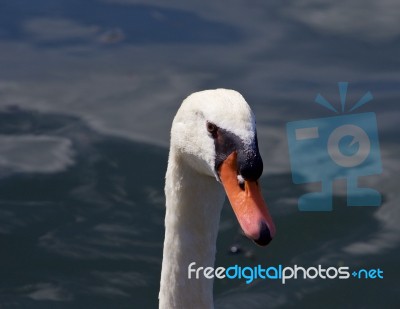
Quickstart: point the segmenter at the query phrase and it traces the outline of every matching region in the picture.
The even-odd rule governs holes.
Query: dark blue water
[[[241,236],[237,222],[228,204],[223,208],[216,266],[245,265],[326,265],[384,269],[384,280],[293,280],[284,285],[277,281],[256,281],[249,285],[240,280],[216,280],[214,289],[217,308],[351,308],[398,307],[400,235],[399,157],[400,153],[398,121],[400,115],[399,6],[391,2],[369,3],[354,1],[348,5],[329,1],[322,5],[314,1],[268,4],[262,2],[221,4],[149,1],[19,1],[0,3],[0,308],[156,308],[162,257],[164,206],[163,184],[167,160],[170,124],[182,99],[192,92],[208,88],[226,87],[241,91],[256,113],[260,148],[264,159],[263,192],[277,226],[278,235],[268,248],[259,248]],[[376,112],[384,173],[360,179],[361,183],[382,193],[383,202],[381,207],[347,207],[343,180],[335,183],[332,213],[307,213],[298,211],[297,200],[300,195],[316,189],[305,185],[293,185],[285,129],[286,122],[332,116],[331,112],[313,102],[318,92],[340,107],[337,85],[338,81],[349,81],[348,105],[354,104],[366,91],[371,91],[375,100],[360,108],[359,112]],[[229,253],[233,243],[241,248],[239,255]]]

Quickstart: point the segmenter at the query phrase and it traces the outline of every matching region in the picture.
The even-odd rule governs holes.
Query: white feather
[[[217,89],[194,93],[184,100],[174,119],[171,131],[171,141],[165,188],[166,199],[165,236],[159,299],[159,307],[163,309],[178,308],[213,308],[212,280],[203,278],[199,279],[188,279],[187,268],[190,263],[196,262],[197,266],[214,266],[216,243],[220,214],[225,194],[221,186],[217,181],[214,169],[215,157],[215,150],[214,141],[207,129],[207,121],[212,123],[239,136],[245,144],[249,144],[254,140],[255,130],[255,120],[252,111],[242,96],[237,91],[222,89]]]

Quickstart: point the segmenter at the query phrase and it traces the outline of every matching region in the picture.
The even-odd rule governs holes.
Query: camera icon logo
[[[335,179],[347,178],[347,206],[379,206],[381,202],[381,194],[374,189],[358,187],[357,183],[358,177],[379,174],[382,170],[376,116],[373,112],[344,115],[348,83],[342,81],[339,85],[339,91],[341,99],[342,114],[337,116],[297,121],[287,123],[287,134],[293,183],[298,184],[321,182],[321,191],[304,194],[299,198],[298,205],[300,211],[331,211],[333,190],[332,185]],[[315,102],[339,114],[337,110],[322,96],[318,93]],[[368,102],[374,97],[368,92],[348,111],[352,111]]]

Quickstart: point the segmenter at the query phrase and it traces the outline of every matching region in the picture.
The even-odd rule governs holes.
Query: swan
[[[216,253],[216,242],[221,211],[226,194],[241,227],[246,236],[259,245],[267,245],[275,235],[275,227],[260,191],[260,187],[257,180],[262,175],[263,165],[258,148],[255,119],[254,114],[241,94],[233,90],[223,89],[197,91],[186,98],[178,110],[172,124],[169,155],[165,186],[166,205],[164,246],[159,296],[159,309],[183,308],[213,308],[213,280],[202,277],[188,279],[188,265],[194,261],[197,267],[213,267]]]

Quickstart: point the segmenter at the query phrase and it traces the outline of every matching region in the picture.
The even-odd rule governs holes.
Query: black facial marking
[[[232,133],[226,130],[219,128],[217,134],[214,138],[215,150],[216,155],[215,162],[215,168],[217,171],[224,160],[234,151],[236,150],[237,146],[238,145],[242,144],[242,143],[239,137]]]
[[[238,149],[238,155],[237,159],[238,163],[239,171],[243,178],[249,180],[255,180],[259,179],[262,174],[263,168],[263,164],[262,159],[259,153],[257,135],[255,135],[254,141],[253,145],[247,147],[243,147]]]
[[[216,156],[215,161],[215,170],[218,171],[221,165],[230,154],[235,151],[237,152],[237,166],[238,174],[242,175],[243,178],[247,180],[257,180],[261,176],[263,169],[263,163],[258,148],[257,134],[255,135],[253,143],[250,145],[245,145],[242,140],[238,136],[231,132],[221,128],[217,128],[212,134],[214,140]]]

